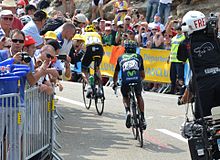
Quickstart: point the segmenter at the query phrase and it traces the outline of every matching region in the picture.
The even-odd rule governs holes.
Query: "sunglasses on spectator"
[[[111,24],[105,24],[105,26],[111,26]]]
[[[8,48],[8,49],[12,46],[8,45],[6,45],[2,47],[7,48]]]
[[[6,20],[12,21],[14,19],[11,17],[1,17],[3,20],[8,21]]]
[[[129,21],[132,19],[127,18],[124,20]]]
[[[53,59],[55,57],[50,54],[51,53],[46,53],[46,57],[49,58]]]
[[[12,42],[15,43],[19,42],[20,43],[24,43],[24,40],[20,39],[12,39]]]

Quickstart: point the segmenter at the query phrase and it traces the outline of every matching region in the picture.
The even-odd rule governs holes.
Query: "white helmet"
[[[187,32],[189,35],[193,33],[195,31],[201,30],[205,28],[206,28],[206,21],[205,16],[202,12],[198,11],[191,11],[187,12],[183,17],[182,22],[182,30],[183,32]]]

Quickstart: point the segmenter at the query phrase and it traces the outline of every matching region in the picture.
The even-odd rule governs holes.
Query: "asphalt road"
[[[57,120],[57,122],[63,132],[57,135],[58,142],[62,145],[62,149],[58,150],[60,156],[66,160],[190,160],[190,155],[186,139],[181,137],[179,129],[181,125],[184,121],[185,107],[176,106],[177,96],[173,95],[168,95],[148,92],[144,92],[143,95],[145,103],[145,111],[147,122],[147,129],[144,133],[144,144],[143,148],[140,148],[137,140],[134,140],[131,130],[125,127],[125,114],[120,93],[117,98],[110,87],[105,87],[105,94],[106,98],[104,112],[102,116],[97,115],[93,102],[89,111],[84,106],[82,95],[82,85],[79,83],[63,82],[64,88],[63,92],[57,92],[57,96],[58,100],[57,105],[58,111],[66,118],[63,121]]]

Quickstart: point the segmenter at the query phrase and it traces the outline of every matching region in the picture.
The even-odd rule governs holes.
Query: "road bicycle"
[[[105,99],[103,85],[99,83],[100,79],[97,72],[98,63],[101,59],[101,57],[99,56],[93,56],[94,66],[94,73],[89,75],[94,77],[94,79],[93,84],[90,84],[92,89],[92,93],[90,98],[88,98],[86,97],[87,91],[87,85],[88,85],[84,80],[82,84],[83,96],[83,98],[85,106],[88,109],[90,109],[91,105],[92,99],[94,99],[96,110],[98,114],[98,115],[102,115],[104,110],[104,103]],[[99,89],[102,94],[100,96],[98,93]]]
[[[140,145],[140,147],[143,147],[143,130],[144,132],[143,126],[143,122],[141,117],[141,113],[139,108],[137,104],[137,102],[135,96],[135,85],[136,87],[137,83],[132,83],[130,84],[129,85],[130,89],[129,96],[130,105],[131,115],[131,122],[132,132],[134,136],[135,139],[139,141]]]

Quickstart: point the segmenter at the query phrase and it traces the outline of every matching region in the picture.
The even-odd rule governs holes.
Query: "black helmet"
[[[124,43],[125,51],[127,53],[136,53],[137,43],[134,41],[131,40],[127,41]]]

